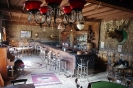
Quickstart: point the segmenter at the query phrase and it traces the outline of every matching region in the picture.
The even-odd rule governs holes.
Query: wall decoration
[[[101,42],[101,48],[104,48],[104,42]]]
[[[105,35],[106,33],[105,38],[107,37],[110,37],[117,40],[119,44],[123,44],[127,39],[127,31],[126,33],[125,28],[128,28],[129,25],[131,20],[126,20],[128,21],[121,19],[123,20],[116,21],[118,20],[112,20],[108,22],[104,22],[104,26],[106,27],[104,27],[106,31]]]
[[[30,38],[31,36],[31,31],[21,31],[21,38]]]
[[[37,33],[35,33],[35,37],[37,38],[39,34]]]
[[[126,31],[124,30],[122,30],[122,37],[123,37],[121,42],[118,41],[118,44],[123,44],[127,39],[128,35]]]
[[[118,45],[118,52],[122,52],[122,45]]]

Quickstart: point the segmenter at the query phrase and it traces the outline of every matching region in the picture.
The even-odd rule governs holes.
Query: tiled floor
[[[52,72],[54,71],[49,71],[49,70],[45,68],[45,64],[42,60],[41,58],[40,58],[36,55],[32,56],[26,57],[20,57],[24,62],[26,65],[24,74],[19,76],[17,79],[25,78],[29,80],[25,83],[28,83],[26,84],[33,83],[32,81],[31,74],[34,73],[43,73]],[[53,85],[47,86],[38,86],[35,88],[76,88],[75,81],[76,77],[67,77],[62,74],[60,75],[59,73],[55,73],[55,74],[62,83],[62,84]],[[80,85],[84,86],[83,87],[83,88],[87,88],[89,82],[97,81],[98,80],[102,80],[107,81],[106,76],[106,72],[102,72],[104,73],[93,74],[95,75],[90,75],[88,76],[89,80],[89,81],[88,83],[87,79],[82,79],[83,82],[80,82],[79,80]],[[11,86],[11,84],[10,84],[6,86]]]

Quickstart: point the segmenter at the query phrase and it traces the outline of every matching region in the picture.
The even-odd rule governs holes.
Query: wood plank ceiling
[[[131,2],[126,3],[127,4],[123,6],[121,4],[125,3],[126,0],[86,0],[87,2],[87,3],[84,7],[82,11],[83,12],[83,16],[85,16],[86,20],[89,21],[105,20],[118,19],[118,20],[120,19],[124,19],[133,18],[133,1]],[[28,13],[25,9],[23,5],[23,2],[26,0],[0,0],[0,11],[4,16],[3,20],[5,20],[9,22],[13,22],[21,24],[35,24],[35,22],[32,22],[30,23],[27,21]],[[63,0],[60,6],[60,7],[67,6],[69,5],[68,0]],[[43,6],[47,5],[46,4],[45,0],[40,0],[43,2],[42,5]],[[118,1],[120,2],[120,6],[117,2],[114,1]],[[128,3],[132,3],[129,5],[128,7]],[[118,4],[113,4],[116,3],[117,3]],[[106,2],[107,1],[109,2]]]

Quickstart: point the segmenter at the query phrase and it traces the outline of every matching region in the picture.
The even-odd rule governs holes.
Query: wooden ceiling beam
[[[82,11],[82,13],[87,12],[91,11],[89,10],[94,10],[99,6],[92,4],[89,5],[84,7]],[[102,7],[101,5],[100,9]]]
[[[17,24],[20,25],[25,25],[30,26],[28,25],[33,26],[39,26],[39,25],[35,23],[31,23],[25,22],[27,23],[22,22],[10,21],[6,21],[6,23],[14,24],[17,25]],[[44,23],[42,26],[43,27],[48,27],[48,25]]]
[[[20,14],[19,19],[21,18],[23,14]]]
[[[26,22],[27,23],[23,22],[12,21],[6,20],[6,23],[14,24],[17,25],[17,24],[22,25],[29,25],[36,26],[36,24],[35,23],[31,23],[33,24]]]
[[[94,18],[103,17],[114,14],[120,13],[124,12],[120,10],[109,10],[111,11],[106,11],[104,12],[91,15],[88,15],[87,18]]]
[[[113,14],[111,15],[98,17],[99,19],[108,20],[115,20],[128,19],[133,18],[133,13],[127,12],[123,12],[121,13]]]
[[[34,22],[27,22],[29,21],[25,18],[21,17],[21,19],[17,18],[19,17],[15,17],[11,16],[13,17],[11,18],[7,16],[5,17],[3,17],[5,18],[1,20],[6,20],[8,22],[20,24],[22,24],[27,25],[25,24],[32,25],[40,25],[38,24],[37,23],[33,21]],[[45,23],[42,25],[47,25]]]
[[[25,18],[23,18],[22,19],[22,16],[20,20],[19,17],[16,17],[12,16],[11,18],[8,16],[4,16],[3,20],[15,21],[18,22],[19,21],[23,22],[27,22],[29,21]]]
[[[106,7],[108,8],[104,8],[93,10],[83,13],[83,16],[86,16],[96,14],[101,13],[106,11],[115,10],[111,8]]]
[[[0,11],[7,12],[11,12],[24,13],[29,13],[26,11],[19,10],[15,9],[5,8],[0,7]]]
[[[97,4],[101,3],[102,6],[110,7],[116,9],[123,10],[124,11],[133,12],[133,10],[128,9],[123,7],[121,7],[114,5],[102,2],[95,0],[85,0],[90,3]]]
[[[87,17],[86,22],[101,22],[101,19],[89,18],[88,19]]]
[[[46,4],[45,0],[43,0],[42,4],[41,5],[41,6],[45,6]],[[24,6],[23,5],[23,7],[24,7]]]
[[[68,0],[63,0],[61,4],[59,5],[62,7],[66,5],[67,3],[68,5]]]

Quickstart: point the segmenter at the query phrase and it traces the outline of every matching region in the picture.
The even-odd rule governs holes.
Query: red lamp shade
[[[28,11],[39,11],[40,5],[43,3],[40,1],[25,1],[24,3],[25,7],[27,10]]]
[[[70,4],[70,8],[73,10],[81,10],[81,12],[84,6],[87,2],[88,1],[78,0],[69,0]]]
[[[48,7],[47,6],[43,6],[42,8],[41,6],[39,10],[41,14],[46,15],[47,11],[48,11]]]
[[[63,8],[63,12],[68,15],[69,14],[71,14],[72,8],[71,10],[70,6],[64,6]]]
[[[45,0],[48,6],[49,5],[60,5],[62,1],[63,0]]]

